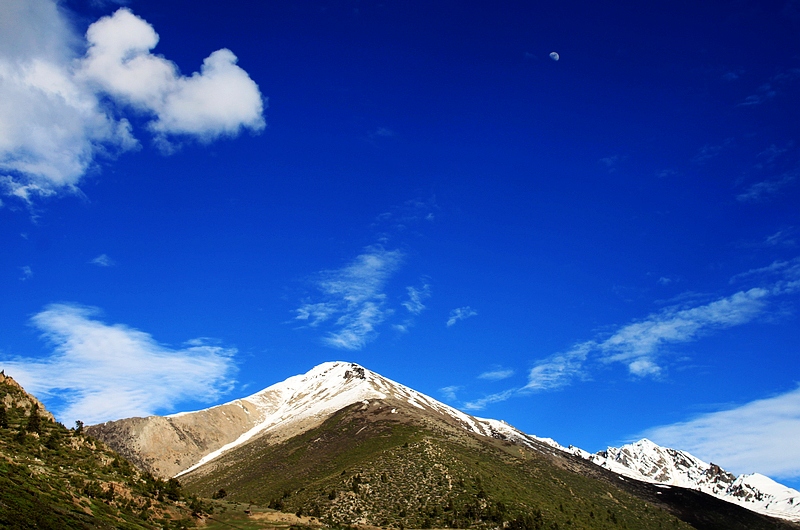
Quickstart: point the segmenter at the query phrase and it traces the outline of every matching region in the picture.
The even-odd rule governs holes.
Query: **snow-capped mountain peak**
[[[354,405],[365,408],[377,406],[392,414],[408,415],[410,419],[434,423],[442,422],[476,435],[495,438],[522,445],[544,454],[554,455],[557,460],[568,452],[620,475],[666,487],[679,487],[697,490],[763,514],[800,522],[800,492],[786,487],[758,474],[735,476],[714,464],[704,462],[687,452],[663,447],[647,439],[593,454],[576,447],[563,447],[553,440],[526,434],[502,421],[474,417],[354,363],[337,361],[323,363],[302,374],[291,377],[244,398],[203,410],[162,417],[132,418],[89,427],[95,435],[114,444],[142,465],[163,476],[181,476],[214,460],[224,453],[257,439],[270,444],[280,443],[318,426],[337,412]]]
[[[550,452],[559,447],[554,441],[527,435],[503,422],[474,417],[354,363],[335,361],[320,364],[304,374],[291,377],[243,399],[232,402],[240,406],[251,415],[257,415],[252,427],[233,441],[205,455],[193,465],[181,471],[178,476],[188,473],[253,438],[268,433],[279,438],[289,437],[319,423],[332,414],[355,403],[391,399],[420,410],[445,416],[466,430],[480,435],[513,440],[541,450],[546,447]]]
[[[782,485],[763,475],[755,474],[736,476],[712,463],[707,463],[684,451],[662,447],[647,439],[617,448],[611,447],[604,451],[593,454],[571,446],[567,450],[615,473],[641,481],[698,490],[757,512],[800,522],[800,492]]]

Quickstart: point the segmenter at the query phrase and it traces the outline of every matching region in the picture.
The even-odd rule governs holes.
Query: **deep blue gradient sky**
[[[11,0],[0,14],[0,199],[0,366],[38,394],[65,422],[194,409],[241,397],[329,360],[348,359],[476,415],[502,419],[527,432],[595,451],[645,436],[740,473],[761,472],[797,488],[800,481],[800,314],[800,5],[796,2],[558,2],[219,2],[135,0],[125,5],[69,0],[56,10],[50,0]],[[149,25],[160,37],[157,46],[112,57],[116,45]],[[135,56],[154,65],[175,64],[171,74],[123,76]],[[207,57],[221,48],[232,51],[239,63],[223,53],[218,77],[196,74]],[[48,64],[62,76],[40,74],[35,65]],[[91,24],[110,16],[103,36]]]

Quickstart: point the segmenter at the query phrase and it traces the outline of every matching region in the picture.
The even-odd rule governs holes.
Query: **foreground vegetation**
[[[0,374],[0,529],[60,529],[115,528],[123,529],[186,528],[195,527],[195,517],[204,511],[203,502],[196,498],[184,496],[176,479],[164,481],[135,469],[128,461],[85,434],[80,423],[70,430],[55,421],[36,399],[28,394],[12,379]]]

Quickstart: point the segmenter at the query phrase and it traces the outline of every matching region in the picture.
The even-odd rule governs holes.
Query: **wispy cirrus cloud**
[[[626,156],[616,155],[610,155],[599,160],[599,163],[603,165],[607,169],[609,173],[615,173],[621,164],[625,162],[627,158]]]
[[[769,279],[762,287],[750,288],[716,300],[691,306],[681,305],[668,307],[643,319],[624,325],[609,335],[578,343],[568,350],[540,360],[528,371],[528,381],[525,386],[506,390],[469,403],[469,408],[475,409],[519,395],[562,388],[577,380],[590,378],[593,370],[600,366],[619,363],[625,366],[630,374],[637,377],[657,377],[663,370],[661,352],[666,345],[691,342],[716,331],[749,323],[764,315],[774,297],[800,292],[800,257],[791,260],[779,262],[735,276],[734,280],[756,277]]]
[[[736,196],[737,201],[742,202],[757,202],[765,200],[777,194],[785,188],[796,183],[800,177],[800,167],[799,167],[774,177],[760,181],[751,185],[744,191]]]
[[[731,139],[727,139],[721,144],[713,145],[715,144],[708,144],[702,147],[692,159],[692,162],[700,164],[704,163],[720,155],[727,147],[731,145],[732,141]]]
[[[704,305],[688,308],[668,308],[641,321],[626,325],[605,340],[592,344],[592,349],[598,352],[603,363],[621,362],[627,365],[633,375],[652,375],[661,371],[656,359],[659,348],[665,344],[689,342],[708,332],[738,325],[751,321],[762,312],[771,293],[767,289],[754,288],[749,290],[739,292]]]
[[[53,353],[44,359],[18,357],[1,361],[3,368],[27,389],[45,399],[58,397],[55,408],[56,415],[68,424],[76,420],[94,423],[131,416],[144,416],[164,411],[171,412],[173,407],[184,399],[212,401],[231,389],[233,382],[235,349],[209,344],[202,340],[194,340],[180,348],[171,348],[157,342],[148,334],[121,324],[107,324],[98,319],[98,309],[71,304],[53,304],[34,316],[31,321],[53,348]]]
[[[773,99],[777,96],[785,92],[787,88],[790,88],[790,84],[800,78],[800,69],[794,68],[779,73],[773,76],[766,82],[759,86],[755,92],[747,97],[736,106],[755,106],[763,104]]]
[[[800,444],[795,443],[800,437],[800,387],[783,394],[750,402],[740,406],[701,415],[688,421],[656,427],[641,434],[661,445],[681,448],[706,461],[713,462],[737,474],[758,472],[777,478],[800,478]]]
[[[401,303],[411,314],[416,315],[420,314],[426,307],[423,302],[423,301],[431,297],[430,284],[425,283],[419,288],[410,286],[406,288],[409,299]]]
[[[797,242],[795,238],[797,231],[793,226],[785,229],[777,231],[764,239],[764,245],[770,247],[793,247],[797,246]]]
[[[449,401],[455,401],[457,398],[457,392],[462,388],[459,386],[449,386],[438,389],[443,398]]]
[[[476,400],[469,401],[464,403],[463,407],[468,410],[481,410],[493,403],[505,401],[510,398],[519,393],[519,389],[513,388],[498,393],[492,394]]]
[[[89,263],[95,265],[102,267],[110,267],[116,264],[109,256],[105,254],[101,254],[90,261]]]
[[[515,371],[510,369],[501,369],[500,368],[492,370],[481,373],[478,377],[480,379],[495,381],[503,380],[513,376],[515,373]]]
[[[0,3],[0,192],[29,204],[37,197],[52,196],[65,191],[75,192],[80,181],[98,158],[108,158],[139,147],[130,122],[123,115],[130,110],[149,119],[147,127],[160,145],[169,145],[172,138],[192,138],[209,141],[220,136],[233,136],[245,128],[256,131],[264,127],[262,114],[264,102],[257,86],[236,63],[236,57],[227,49],[218,50],[205,59],[200,71],[188,76],[181,75],[173,62],[151,52],[159,41],[153,27],[124,7],[90,25],[85,38],[78,35],[63,8],[55,1],[6,0]]]
[[[784,278],[784,282],[800,278],[800,257],[789,260],[779,260],[775,261],[768,266],[756,268],[733,276],[728,282],[732,285],[746,280],[759,279],[766,279],[774,281],[775,277]],[[792,288],[779,281],[774,288],[779,291]]]
[[[523,389],[527,391],[542,391],[556,389],[566,385],[576,378],[584,376],[583,364],[596,344],[592,340],[575,346],[565,353],[559,353],[537,362],[528,374],[528,382]]]
[[[434,196],[427,199],[416,198],[406,201],[377,216],[374,224],[374,228],[384,231],[381,240],[385,242],[389,233],[403,233],[422,223],[429,223],[435,221],[435,213],[438,209]]]
[[[25,281],[33,277],[33,271],[31,267],[29,266],[22,266],[20,268],[22,275],[20,278],[21,281]]]
[[[458,322],[477,315],[478,313],[469,306],[465,306],[451,310],[450,315],[446,323],[446,327],[450,327],[454,325]]]
[[[387,307],[384,289],[386,283],[402,264],[403,254],[400,250],[389,251],[377,245],[367,248],[349,264],[339,269],[320,272],[314,282],[323,300],[308,301],[295,310],[296,315],[295,320],[304,321],[311,327],[318,327],[324,324],[330,324],[333,329],[324,337],[323,342],[332,347],[354,350],[359,349],[377,335],[376,329],[393,310]]]

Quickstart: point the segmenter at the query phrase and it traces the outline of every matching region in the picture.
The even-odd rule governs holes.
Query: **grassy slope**
[[[11,380],[0,381],[0,404],[4,409],[7,426],[0,426],[0,528],[75,529],[102,528],[136,529],[145,528],[181,528],[194,525],[186,510],[168,497],[181,498],[174,484],[168,484],[138,471],[125,460],[99,442],[41,416],[38,429],[29,430],[30,418],[35,406],[33,399]]]
[[[250,444],[221,457],[218,461],[181,479],[187,489],[208,497],[223,487],[231,500],[264,504],[287,511],[311,514],[333,524],[361,524],[415,528],[440,527],[497,527],[505,521],[518,528],[632,529],[691,528],[672,515],[605,482],[586,477],[559,466],[538,454],[499,440],[481,441],[462,431],[425,424],[387,413],[391,406],[372,404],[368,409],[356,404],[334,415],[320,426],[280,445]]]

